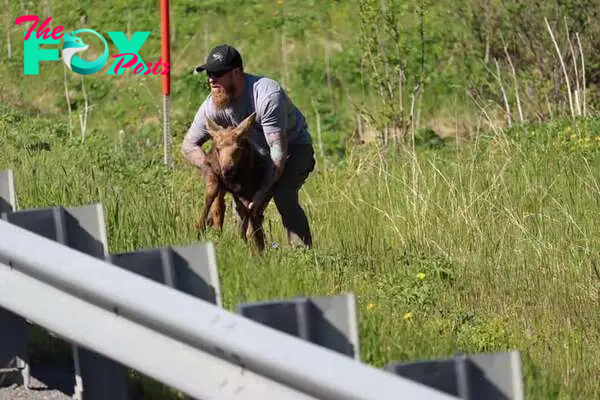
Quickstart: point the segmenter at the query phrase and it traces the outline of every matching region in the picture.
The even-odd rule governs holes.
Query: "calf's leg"
[[[213,176],[206,176],[206,183],[204,201],[203,209],[200,217],[196,225],[196,227],[200,233],[204,232],[207,226],[207,219],[213,203],[219,194],[220,188],[218,180]]]
[[[218,192],[210,210],[209,219],[208,224],[220,231],[222,230],[224,222],[224,218],[226,210],[225,198],[225,189],[219,188]]]
[[[238,198],[234,196],[235,212],[237,223],[238,228],[241,238],[245,241],[248,239],[246,233],[248,228],[249,222],[249,215],[247,210],[247,206]]]

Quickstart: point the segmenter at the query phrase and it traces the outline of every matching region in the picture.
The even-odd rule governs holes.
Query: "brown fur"
[[[242,223],[239,227],[241,235],[244,240],[250,240],[253,245],[261,251],[265,248],[265,239],[262,227],[264,209],[273,194],[268,195],[262,207],[254,213],[250,213],[248,206],[261,184],[265,175],[265,168],[269,167],[267,160],[250,145],[248,139],[255,116],[254,112],[236,127],[222,127],[210,120],[206,121],[209,133],[213,139],[213,145],[207,154],[207,158],[213,173],[205,175],[206,186],[203,210],[197,224],[198,231],[203,232],[209,224],[221,231],[223,225],[226,206],[224,199],[226,192],[231,193],[242,218]]]

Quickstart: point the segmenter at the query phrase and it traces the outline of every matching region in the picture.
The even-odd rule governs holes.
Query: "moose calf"
[[[265,237],[262,227],[264,209],[272,197],[272,193],[268,193],[264,201],[264,205],[254,212],[250,212],[249,205],[255,194],[259,189],[268,171],[272,168],[267,158],[261,155],[250,143],[249,138],[256,114],[252,113],[236,127],[223,127],[208,118],[206,122],[208,131],[213,140],[213,144],[207,155],[207,160],[211,167],[212,173],[205,177],[206,185],[203,209],[197,224],[198,231],[203,232],[209,224],[222,230],[225,211],[225,204],[224,197],[227,192],[231,193],[242,221],[239,227],[242,238],[246,241],[250,240],[252,244],[262,252],[265,246]],[[209,211],[211,216],[209,221]]]

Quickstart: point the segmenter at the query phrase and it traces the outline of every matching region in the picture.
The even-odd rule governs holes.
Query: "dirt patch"
[[[15,382],[14,374],[11,374],[12,381],[4,382],[0,387],[0,400],[71,400],[74,390],[75,382],[73,370],[67,366],[61,365],[47,365],[33,364],[31,367],[31,379],[30,388],[26,388],[21,384]]]

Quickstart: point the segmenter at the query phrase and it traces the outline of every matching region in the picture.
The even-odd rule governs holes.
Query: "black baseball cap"
[[[200,65],[195,68],[195,72],[198,73],[205,71],[209,72],[227,72],[238,67],[244,67],[240,53],[233,47],[229,45],[223,44],[224,45],[219,45],[213,48],[208,55],[205,63]]]

